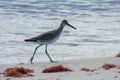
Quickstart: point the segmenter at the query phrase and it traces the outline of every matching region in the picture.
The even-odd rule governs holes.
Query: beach
[[[33,63],[34,64],[26,63],[13,64],[5,65],[0,65],[0,73],[2,73],[6,70],[5,69],[17,66],[18,67],[22,67],[26,68],[33,69],[34,72],[33,73],[32,72],[33,76],[25,77],[5,77],[5,75],[4,74],[0,74],[0,80],[120,80],[120,58],[114,57],[106,57],[102,58],[88,58],[73,60],[66,60],[53,63],[49,62]],[[43,73],[42,71],[46,68],[53,66],[57,66],[55,65],[62,65],[62,66],[70,68],[73,71],[63,72]],[[107,63],[109,64],[113,64],[117,65],[117,67],[111,68],[107,70],[105,70],[102,66]],[[81,70],[82,68],[86,68],[91,69],[91,70]],[[95,70],[92,71],[92,69],[93,69]]]
[[[120,80],[120,58],[114,56],[118,53],[120,54],[120,16],[120,0],[0,0],[0,80]],[[48,52],[52,59],[58,61],[58,62],[51,63],[45,53],[45,46],[41,46],[36,52],[36,54],[32,65],[28,61],[33,54],[35,47],[39,45],[35,43],[30,43],[24,42],[24,40],[38,35],[43,33],[49,31],[57,29],[60,25],[61,21],[65,19],[68,20],[69,23],[74,26],[78,30],[74,30],[66,26],[63,31],[59,39],[56,43],[49,45]],[[47,72],[52,69],[54,71]]]

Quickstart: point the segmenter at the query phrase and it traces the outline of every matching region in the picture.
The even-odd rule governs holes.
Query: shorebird
[[[58,38],[59,38],[62,31],[65,26],[66,25],[67,25],[73,28],[73,29],[77,29],[76,28],[69,24],[67,20],[62,20],[62,21],[59,28],[51,31],[46,32],[37,36],[27,39],[23,40],[25,41],[32,42],[36,42],[40,44],[40,45],[36,47],[32,56],[29,61],[32,63],[33,63],[33,59],[38,48],[43,45],[46,45],[45,52],[48,57],[52,63],[53,62],[54,62],[50,56],[49,55],[47,49],[48,44],[50,44],[58,40]]]

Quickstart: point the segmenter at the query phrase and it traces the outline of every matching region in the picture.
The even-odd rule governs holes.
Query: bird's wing
[[[43,41],[49,41],[55,38],[56,36],[56,30],[52,30],[54,31],[50,31],[39,35],[31,38],[29,39],[24,40],[26,41],[37,42],[38,40]]]
[[[39,34],[39,39],[42,41],[49,41],[54,39],[57,35],[56,34],[56,30],[52,31],[51,31],[41,34],[40,36]]]

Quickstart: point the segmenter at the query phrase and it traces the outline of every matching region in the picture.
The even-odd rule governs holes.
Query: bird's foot
[[[33,61],[33,57],[32,57],[27,61],[30,62],[32,65]]]
[[[53,63],[58,62],[58,61],[49,60]]]

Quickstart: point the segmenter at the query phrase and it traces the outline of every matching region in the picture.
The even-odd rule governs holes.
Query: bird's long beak
[[[77,29],[68,23],[67,24],[67,25],[74,29]]]

